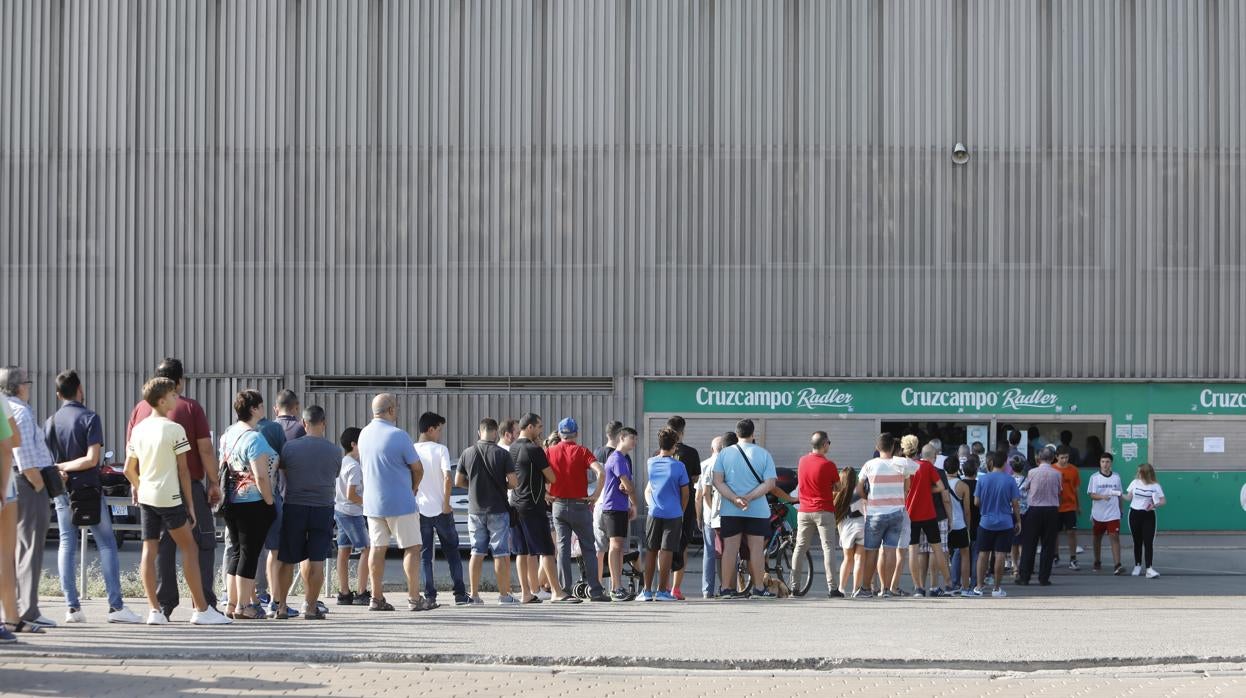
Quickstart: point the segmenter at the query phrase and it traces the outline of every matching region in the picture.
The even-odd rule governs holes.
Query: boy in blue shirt
[[[980,511],[978,535],[979,553],[977,564],[978,580],[985,579],[988,557],[995,552],[994,580],[995,584],[990,596],[1003,599],[1007,595],[1000,585],[1003,573],[1004,560],[1011,549],[1013,538],[1021,533],[1020,491],[1014,479],[1004,471],[1005,465],[1004,456],[997,452],[988,455],[989,474],[978,478],[975,493],[975,501]],[[980,586],[975,586],[970,595],[981,596],[985,593]]]
[[[667,426],[658,432],[659,454],[648,461],[646,495],[649,511],[646,527],[646,551],[644,575],[644,590],[637,596],[636,601],[678,601],[669,588],[674,550],[679,550],[684,512],[688,502],[690,481],[685,466],[673,457],[679,440],[679,434]],[[658,570],[658,591],[654,592],[654,579],[655,565]]]

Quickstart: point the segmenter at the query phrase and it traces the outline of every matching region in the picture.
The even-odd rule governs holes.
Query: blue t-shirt
[[[603,511],[628,512],[630,508],[630,500],[627,494],[622,491],[620,487],[622,477],[632,478],[630,456],[613,449],[606,459],[604,471],[605,472],[604,487],[601,499],[601,507]]]
[[[363,501],[363,516],[379,518],[402,516],[415,513],[417,509],[417,501],[412,485],[410,465],[420,461],[413,442],[407,433],[392,423],[376,417],[360,433],[358,444],[359,457],[364,486]]]
[[[714,473],[723,473],[725,483],[730,490],[738,495],[743,495],[755,489],[760,483],[754,475],[741,452],[742,447],[752,465],[752,469],[763,480],[777,478],[777,471],[772,456],[764,448],[751,443],[742,443],[722,449],[715,461]],[[721,502],[721,517],[735,517],[768,518],[770,513],[769,506],[765,497],[761,497],[750,502],[747,510],[741,510],[733,503],[724,498]]]
[[[1012,501],[1020,499],[1020,491],[1014,479],[1003,471],[994,471],[978,477],[975,494],[979,501],[980,518],[979,523],[981,528],[992,531],[1002,531],[1014,528]]]
[[[232,475],[233,503],[246,503],[262,501],[262,497],[255,478],[253,465],[260,457],[269,456],[268,473],[270,491],[275,493],[273,475],[278,465],[278,454],[259,431],[237,421],[223,433],[219,442],[221,459],[229,464]]]
[[[654,518],[671,519],[683,516],[681,488],[690,484],[686,468],[682,463],[669,456],[656,456],[648,460],[648,486],[650,493],[650,507],[649,516]]]

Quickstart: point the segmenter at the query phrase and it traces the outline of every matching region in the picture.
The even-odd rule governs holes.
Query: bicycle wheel
[[[804,555],[803,568],[798,579],[793,569],[789,577],[784,577],[789,579],[789,589],[794,596],[803,596],[807,594],[812,587],[814,572],[812,551],[807,550]],[[788,556],[788,569],[791,570],[790,559],[791,550],[785,550]]]

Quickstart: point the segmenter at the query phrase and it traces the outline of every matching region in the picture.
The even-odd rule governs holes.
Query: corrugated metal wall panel
[[[10,303],[0,319],[0,361],[28,364],[45,378],[72,364],[87,373],[102,411],[124,413],[143,374],[164,354],[181,355],[195,374],[278,375],[297,387],[307,374],[512,375],[643,375],[1047,376],[1089,378],[1246,378],[1246,288],[1242,206],[1246,7],[1221,0],[896,0],[871,2],[707,0],[457,0],[453,2],[12,0],[0,4],[0,289]],[[958,139],[972,148],[971,164],[953,168],[947,154]]]

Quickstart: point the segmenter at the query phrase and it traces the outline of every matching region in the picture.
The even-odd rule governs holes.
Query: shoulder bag
[[[251,430],[244,430],[235,440],[229,451],[228,458],[220,464],[218,472],[219,484],[222,494],[221,501],[217,508],[217,513],[224,517],[232,510],[236,493],[236,486],[233,469],[231,464],[236,456],[236,448],[242,437]]]

